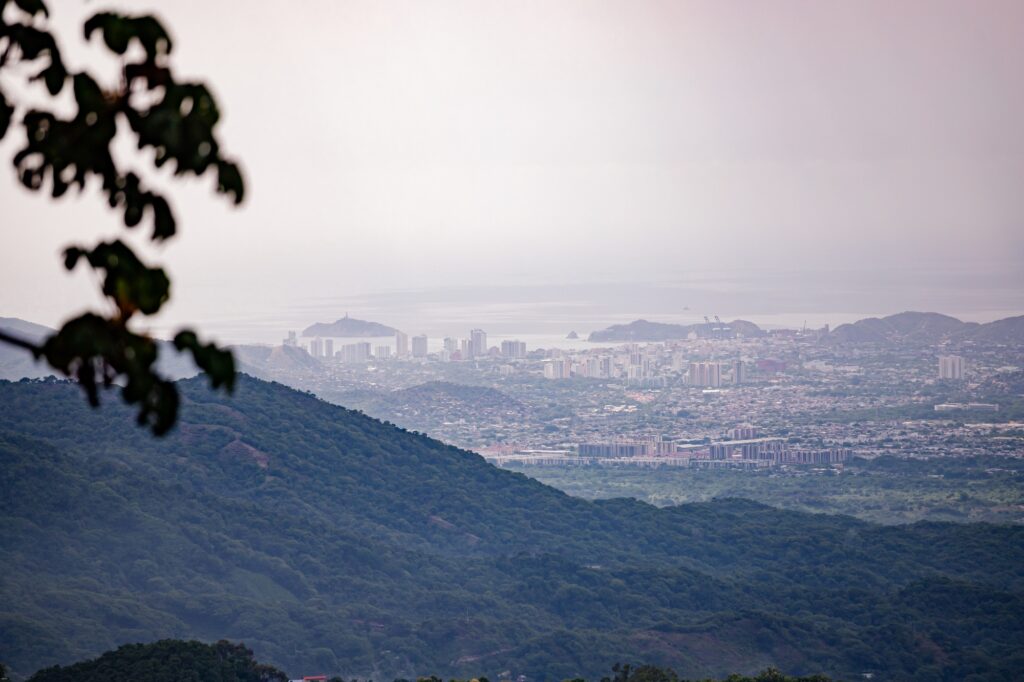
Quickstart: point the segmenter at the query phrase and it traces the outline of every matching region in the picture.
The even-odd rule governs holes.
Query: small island
[[[579,334],[575,331],[571,331],[566,337],[566,339],[574,340],[579,339]]]
[[[305,337],[378,337],[393,336],[398,331],[394,328],[375,322],[348,317],[347,313],[344,317],[332,323],[316,323],[306,328],[301,335]]]

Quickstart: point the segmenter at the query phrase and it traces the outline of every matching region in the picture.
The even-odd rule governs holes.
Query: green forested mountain
[[[195,641],[162,640],[153,643],[125,645],[94,659],[67,666],[54,666],[40,671],[31,677],[31,682],[180,682],[193,680],[207,682],[287,682],[288,678],[284,673],[270,666],[256,662],[252,651],[243,646],[224,641],[208,644]]]
[[[717,328],[724,326],[736,333],[749,337],[762,336],[765,332],[754,323],[743,320],[736,320],[726,323],[713,323],[680,324],[653,322],[641,318],[630,323],[613,325],[605,329],[592,332],[587,339],[592,342],[631,342],[685,339],[692,332],[703,338],[718,334]]]
[[[185,680],[201,680],[205,682],[287,682],[287,676],[277,668],[256,662],[252,651],[244,646],[224,641],[208,644],[195,641],[161,640],[153,643],[125,645],[96,658],[67,666],[54,666],[40,671],[31,677],[29,682],[181,682]],[[600,682],[684,682],[674,670],[645,665],[615,664],[612,669],[613,677],[602,677]],[[725,682],[830,682],[823,676],[794,677],[786,675],[774,669],[767,669],[752,677],[732,675]],[[443,682],[435,676],[422,676],[417,682]],[[477,680],[454,680],[450,682],[489,682],[485,676]],[[345,682],[342,678],[334,676],[328,682]],[[0,682],[7,680],[0,665]]]
[[[881,318],[865,318],[852,323],[839,325],[827,337],[827,341],[840,343],[859,342],[918,344],[935,344],[945,339],[989,343],[1020,343],[1024,335],[1024,316],[1010,317],[983,324],[963,321],[941,313],[908,311]]]
[[[874,671],[876,679],[1018,680],[1024,661],[1024,527],[930,524],[888,528],[845,518],[787,512],[736,499],[662,509],[631,500],[583,501],[484,462],[482,458],[276,385],[242,377],[234,398],[210,394],[198,380],[182,381],[182,421],[170,438],[151,439],[114,400],[96,412],[84,405],[75,386],[57,382],[0,383],[0,660],[22,677],[44,666],[70,663],[128,642],[175,638],[243,641],[263,660],[295,675],[319,673],[378,678],[524,673],[536,679],[600,678],[616,660],[668,665],[690,678],[754,671],[773,665],[794,674],[824,673],[843,679]]]

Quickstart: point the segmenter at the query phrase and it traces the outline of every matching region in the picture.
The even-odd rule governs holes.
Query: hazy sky
[[[206,321],[372,293],[460,286],[685,281],[714,274],[775,277],[794,272],[793,305],[828,309],[830,302],[813,282],[837,269],[848,277],[916,283],[916,290],[971,272],[971,296],[999,298],[995,308],[1024,308],[1024,1],[606,2],[437,2],[431,1],[175,2],[119,4],[136,12],[156,9],[176,38],[173,57],[180,74],[202,78],[212,85],[225,113],[220,131],[224,148],[244,164],[250,194],[240,211],[212,195],[210,180],[183,185],[159,176],[157,184],[170,188],[181,236],[155,253],[176,279],[170,318]],[[0,146],[0,313],[53,323],[84,302],[85,277],[64,276],[57,255],[64,244],[125,232],[94,192],[57,203],[19,188],[9,162],[23,132],[14,127]],[[71,66],[94,65],[113,75],[113,63],[80,39],[81,17],[109,6],[104,2],[50,1]],[[899,306],[916,307],[914,295],[902,285]],[[893,312],[884,296],[872,312]]]

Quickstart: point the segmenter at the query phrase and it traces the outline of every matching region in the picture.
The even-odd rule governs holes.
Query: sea
[[[592,348],[587,339],[590,332],[639,319],[688,325],[717,317],[724,321],[748,320],[768,329],[817,329],[910,310],[945,313],[965,321],[984,322],[1024,314],[1024,275],[986,275],[973,270],[908,271],[901,273],[834,269],[789,274],[748,272],[641,282],[565,282],[507,285],[492,283],[347,294],[342,292],[305,296],[277,302],[246,301],[226,311],[189,312],[187,322],[221,343],[277,345],[292,331],[301,336],[304,329],[317,322],[331,322],[347,315],[392,326],[412,336],[426,334],[430,350],[441,349],[444,337],[468,338],[472,328],[487,331],[489,346],[507,339],[523,340],[529,348]],[[387,338],[365,339],[375,346],[387,343]],[[567,338],[574,331],[578,339]]]

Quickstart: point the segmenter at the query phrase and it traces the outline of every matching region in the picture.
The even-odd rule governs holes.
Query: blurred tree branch
[[[0,140],[9,132],[19,113],[26,140],[12,160],[22,186],[40,192],[48,184],[52,198],[60,198],[73,186],[82,191],[92,175],[98,178],[110,207],[120,210],[125,226],[132,229],[146,221],[151,227],[150,239],[158,243],[176,235],[176,222],[168,200],[147,186],[138,174],[119,168],[110,151],[121,120],[127,122],[140,150],[151,149],[156,169],[172,161],[175,175],[215,173],[218,191],[238,205],[244,198],[244,184],[239,166],[222,155],[214,131],[221,115],[212,95],[204,84],[176,81],[168,64],[173,42],[160,22],[152,16],[129,16],[101,11],[86,21],[82,30],[87,41],[98,33],[108,49],[121,59],[121,80],[117,88],[104,90],[88,72],[68,72],[54,37],[46,28],[49,12],[42,0],[0,0],[0,73],[20,63],[40,66],[28,82],[40,82],[54,99],[70,84],[77,112],[68,120],[52,112],[33,108],[21,113],[16,103],[0,90]],[[145,265],[125,243],[117,240],[90,247],[70,246],[65,252],[65,267],[70,271],[83,261],[102,275],[102,293],[114,304],[111,314],[86,313],[67,322],[39,346],[0,331],[0,342],[23,348],[80,384],[91,404],[99,405],[99,389],[119,385],[124,401],[138,406],[138,421],[160,436],[176,422],[179,401],[175,385],[154,370],[160,347],[153,339],[128,329],[134,315],[154,315],[170,297],[170,281],[163,269]],[[173,341],[176,350],[190,353],[198,367],[207,374],[213,387],[233,390],[235,369],[231,352],[201,342],[192,330],[179,330]],[[130,60],[127,56],[133,43],[141,47],[141,57]]]

